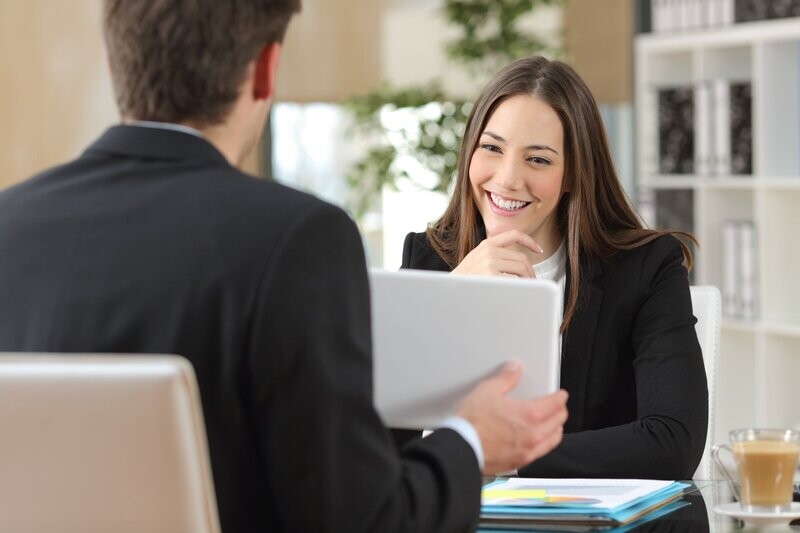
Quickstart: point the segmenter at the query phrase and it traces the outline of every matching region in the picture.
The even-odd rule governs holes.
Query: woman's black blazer
[[[569,392],[569,414],[562,443],[552,453],[519,470],[520,475],[531,477],[598,477],[676,479],[690,479],[702,456],[706,439],[708,416],[708,397],[706,376],[701,351],[696,335],[687,273],[677,239],[664,235],[643,246],[619,253],[605,260],[583,261],[581,265],[581,285],[577,310],[564,336],[562,345],[561,386]],[[410,233],[405,239],[402,268],[449,271],[449,267],[431,248],[424,233]],[[566,290],[571,285],[567,273]]]

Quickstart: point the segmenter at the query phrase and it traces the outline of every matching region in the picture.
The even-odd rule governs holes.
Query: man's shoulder
[[[62,176],[76,175],[82,172],[84,162],[81,157],[43,170],[31,176],[18,181],[4,189],[0,190],[0,205],[13,206],[21,207],[19,204],[29,198],[33,198],[37,196],[37,192],[40,191],[50,183]]]
[[[210,235],[233,235],[233,241],[252,242],[248,239],[266,239],[270,243],[294,227],[300,227],[304,222],[329,225],[321,232],[339,230],[354,223],[343,210],[310,194],[273,181],[255,177],[228,165],[210,164],[182,161],[149,161],[136,158],[117,157],[87,152],[77,159],[44,171],[20,183],[0,192],[1,217],[31,217],[58,204],[66,214],[100,201],[110,206],[127,206],[137,204],[162,215],[193,222],[196,232],[206,232]]]
[[[265,202],[280,203],[290,208],[317,207],[327,203],[312,194],[289,186],[273,180],[256,177],[233,168],[223,170],[224,176],[218,176],[221,180],[217,185],[228,188],[232,194],[239,194],[245,201],[248,197],[257,202]],[[211,170],[211,179],[216,172]]]
[[[230,205],[247,212],[248,216],[258,219],[265,219],[274,220],[281,217],[285,222],[308,217],[348,220],[352,220],[343,209],[311,194],[271,180],[260,179],[233,169],[233,173],[221,186],[228,188],[235,199]]]

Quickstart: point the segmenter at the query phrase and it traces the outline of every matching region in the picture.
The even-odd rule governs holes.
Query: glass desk
[[[522,531],[542,532],[565,531],[598,531],[608,533],[629,532],[695,532],[699,533],[706,532],[712,533],[773,531],[800,532],[800,520],[793,522],[794,525],[784,525],[764,527],[758,527],[742,523],[737,519],[716,514],[712,509],[717,505],[734,501],[727,483],[723,481],[707,481],[695,480],[685,481],[693,486],[686,489],[682,500],[688,504],[666,515],[645,522],[612,528],[588,528],[584,526],[566,527],[555,529],[551,526],[533,526]],[[497,533],[504,530],[494,529],[479,529],[478,532]]]

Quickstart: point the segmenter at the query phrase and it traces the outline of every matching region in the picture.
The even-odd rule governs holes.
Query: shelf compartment
[[[796,324],[791,324],[772,322],[764,323],[764,329],[768,334],[787,337],[792,337],[800,339],[800,325]],[[797,356],[800,356],[799,352]]]
[[[694,55],[689,51],[680,51],[648,56],[646,60],[640,63],[640,67],[645,69],[643,79],[646,80],[646,86],[653,88],[668,87],[684,85],[691,85],[694,79]]]
[[[643,34],[636,38],[637,46],[652,53],[660,53],[673,50],[688,50],[706,47],[731,46],[745,45],[758,42],[800,41],[800,21],[797,17],[777,20],[758,21],[745,23],[738,23],[732,26],[719,27],[684,33],[650,34]]]
[[[756,416],[757,410],[753,400],[756,396],[756,384],[753,378],[756,366],[756,336],[751,332],[726,330],[724,335],[722,335],[717,370],[715,442],[727,442],[727,435],[730,430],[743,427],[753,427],[757,420]]]
[[[755,81],[753,85],[754,161],[754,173],[762,175],[785,176],[795,176],[800,174],[800,129],[797,118],[800,114],[800,45],[795,41],[766,43],[755,46]]]
[[[721,325],[723,331],[730,331],[740,333],[756,333],[761,327],[761,322],[729,318],[723,318]]]
[[[698,259],[698,267],[702,271],[699,277],[702,283],[716,286],[723,290],[723,257],[722,235],[724,223],[729,220],[746,221],[755,221],[755,201],[753,191],[745,189],[715,189],[709,188],[702,191],[702,203],[698,207],[698,212],[702,213],[701,224],[698,224],[698,239],[700,243],[701,255]],[[756,295],[759,292],[756,286]]]
[[[800,293],[800,276],[797,269],[800,264],[800,248],[797,244],[798,240],[795,234],[800,224],[800,189],[795,190],[769,190],[761,191],[759,197],[759,217],[761,224],[758,233],[760,244],[760,264],[763,293],[763,317],[766,322],[800,326],[800,302],[797,297]]]
[[[753,48],[748,44],[728,47],[716,46],[705,49],[699,51],[700,59],[699,63],[701,67],[696,73],[697,80],[708,80],[718,78],[739,81],[750,81],[753,77],[752,67],[753,63]]]
[[[702,176],[694,175],[647,175],[640,180],[640,186],[653,189],[717,189],[721,190],[730,189],[755,190],[785,190],[789,191],[800,190],[800,176],[795,175],[787,176],[760,176],[756,177],[746,176]]]
[[[764,370],[764,401],[759,418],[759,424],[768,427],[789,427],[800,428],[800,404],[797,400],[797,380],[800,375],[800,338],[769,334],[764,340],[765,353],[763,358]]]

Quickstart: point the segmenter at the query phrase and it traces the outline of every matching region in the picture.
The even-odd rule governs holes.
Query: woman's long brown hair
[[[426,233],[433,250],[451,267],[455,268],[479,243],[483,236],[482,221],[469,183],[469,165],[487,121],[499,104],[509,97],[521,94],[535,96],[551,106],[560,118],[564,133],[565,161],[562,197],[557,208],[557,226],[566,243],[570,280],[561,331],[565,332],[579,305],[580,261],[606,258],[621,250],[632,249],[646,244],[663,235],[679,236],[697,243],[689,233],[671,230],[661,231],[645,228],[630,203],[620,183],[614,167],[601,117],[595,100],[585,83],[568,64],[536,56],[513,62],[498,73],[488,84],[473,106],[459,150],[455,189],[445,213]],[[691,268],[692,260],[691,253],[686,243],[679,239],[686,267]]]

